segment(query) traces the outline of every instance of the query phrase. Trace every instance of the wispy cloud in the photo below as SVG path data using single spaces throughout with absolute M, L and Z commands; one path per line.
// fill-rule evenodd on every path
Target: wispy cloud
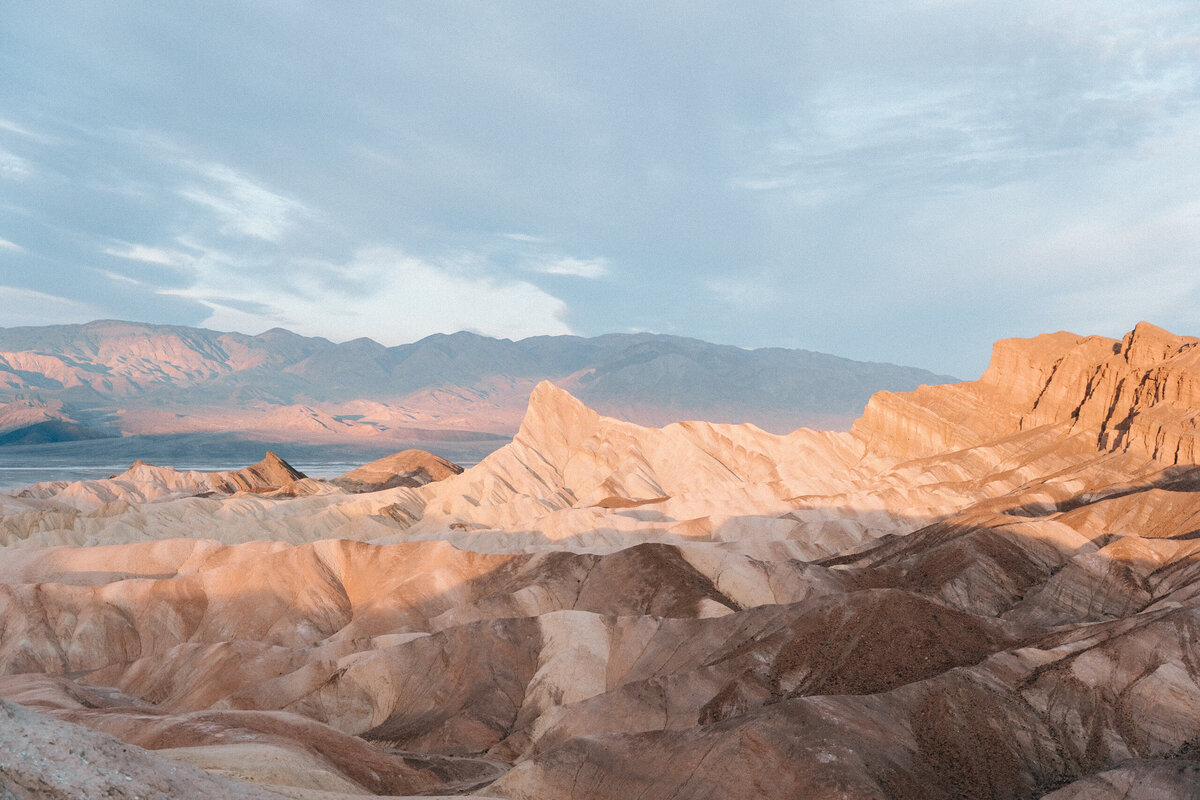
M 548 258 L 530 260 L 526 266 L 532 271 L 549 275 L 568 276 L 589 279 L 599 279 L 609 274 L 610 270 L 609 260 L 602 258 L 582 259 L 566 256 Z
M 1010 173 L 1060 153 L 1054 144 L 1029 142 L 1002 111 L 972 95 L 965 87 L 940 90 L 917 86 L 871 87 L 852 83 L 830 88 L 812 98 L 812 116 L 802 125 L 771 143 L 759 168 L 732 179 L 733 187 L 753 191 L 791 191 L 801 206 L 818 206 L 888 186 L 921 185 L 924 189 Z
M 80 307 L 87 304 L 67 298 L 24 288 L 0 285 L 0 296 L 9 299 L 16 299 L 52 303 L 63 306 Z
M 756 275 L 740 274 L 706 280 L 704 284 L 705 288 L 721 302 L 738 310 L 746 310 L 767 305 L 774 297 L 774 291 L 766 286 L 764 281 Z
M 524 243 L 541 243 L 545 241 L 544 238 L 533 235 L 521 233 L 505 233 L 501 235 L 508 240 Z
M 224 165 L 211 164 L 200 168 L 201 175 L 206 181 L 206 185 L 186 187 L 178 192 L 181 196 L 216 213 L 225 234 L 246 236 L 272 242 L 280 241 L 301 218 L 312 214 L 301 202 L 269 190 L 251 178 Z
M 0 148 L 0 177 L 13 179 L 17 179 L 27 177 L 33 173 L 33 166 L 29 161 L 6 150 Z
M 25 248 L 9 240 L 0 237 L 0 250 L 6 250 L 14 252 L 25 252 Z
M 121 243 L 120 245 L 106 248 L 102 251 L 106 254 L 129 260 L 169 267 L 180 267 L 188 265 L 192 261 L 192 257 L 182 252 L 147 246 L 141 244 Z
M 145 282 L 126 275 L 121 274 L 110 270 L 106 270 L 98 268 L 91 268 L 92 271 L 110 280 L 134 286 L 143 287 L 148 286 Z
M 831 27 L 831 37 L 855 53 L 862 39 L 880 48 L 869 61 L 853 59 L 802 94 L 802 101 L 784 123 L 761 133 L 754 165 L 734 175 L 729 184 L 737 190 L 794 194 L 798 207 L 815 207 L 853 198 L 857 201 L 888 191 L 917 194 L 1035 178 L 1057 165 L 1107 159 L 1156 135 L 1172 118 L 1195 112 L 1200 102 L 1200 37 L 1194 9 L 1178 4 L 1153 8 L 1100 3 L 1100 9 L 1050 2 L 1012 13 L 970 7 L 978 4 L 940 4 L 897 15 L 894 30 L 881 31 L 877 23 L 843 18 Z
M 0 130 L 16 134 L 23 137 L 40 141 L 46 141 L 46 138 L 8 119 L 0 118 Z

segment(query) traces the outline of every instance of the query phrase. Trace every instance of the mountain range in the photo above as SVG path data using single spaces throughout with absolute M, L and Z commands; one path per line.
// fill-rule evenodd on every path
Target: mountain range
M 516 431 L 532 387 L 548 379 L 607 414 L 643 424 L 665 424 L 680 418 L 753 423 L 769 431 L 786 432 L 801 426 L 847 428 L 876 390 L 905 391 L 954 379 L 914 368 L 853 361 L 810 351 L 773 348 L 751 350 L 656 334 L 613 334 L 592 338 L 544 336 L 512 341 L 463 332 L 430 336 L 415 343 L 388 348 L 368 338 L 338 344 L 277 329 L 253 336 L 185 327 L 98 320 L 90 324 L 0 329 L 0 444 L 27 444 L 104 436 L 236 432 L 251 438 L 305 442 L 462 440 L 478 433 L 493 448 Z

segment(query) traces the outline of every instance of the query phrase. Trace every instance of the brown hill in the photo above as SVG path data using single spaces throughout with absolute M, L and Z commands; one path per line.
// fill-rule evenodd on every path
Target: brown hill
M 425 450 L 409 449 L 382 458 L 348 472 L 331 481 L 348 491 L 357 492 L 379 491 L 400 486 L 415 487 L 442 480 L 462 472 L 463 468 Z

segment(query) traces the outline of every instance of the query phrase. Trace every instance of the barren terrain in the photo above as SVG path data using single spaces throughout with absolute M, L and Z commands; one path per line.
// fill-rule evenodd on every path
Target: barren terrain
M 515 439 L 465 472 L 429 454 L 409 452 L 330 482 L 303 477 L 275 455 L 241 471 L 204 474 L 139 463 L 108 480 L 38 484 L 0 498 L 0 796 L 49 797 L 457 795 L 515 798 L 1195 798 L 1200 699 L 1200 342 L 1141 323 L 1121 341 L 1063 333 L 999 342 L 980 381 L 876 395 L 849 432 L 768 433 L 752 425 L 682 422 L 652 429 L 602 415 L 552 383 L 537 384 Z

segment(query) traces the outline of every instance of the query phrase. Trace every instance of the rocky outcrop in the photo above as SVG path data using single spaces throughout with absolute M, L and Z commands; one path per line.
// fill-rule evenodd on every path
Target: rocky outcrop
M 418 487 L 459 474 L 463 471 L 462 467 L 427 451 L 416 449 L 409 449 L 374 461 L 350 471 L 332 480 L 332 483 L 350 492 L 358 493 L 380 491 L 397 487 Z
M 261 461 L 248 467 L 228 473 L 221 473 L 216 490 L 230 493 L 238 491 L 262 491 L 282 488 L 306 477 L 273 452 L 267 452 Z
M 907 458 L 922 457 L 970 447 L 1043 426 L 1060 426 L 1064 435 L 1075 434 L 1093 439 L 1100 452 L 1129 452 L 1164 465 L 1195 464 L 1200 458 L 1195 411 L 1200 405 L 1200 339 L 1174 335 L 1143 321 L 1121 340 L 1061 333 L 997 342 L 989 368 L 978 382 L 922 388 L 906 395 L 884 393 L 874 396 L 852 431 L 873 451 Z

